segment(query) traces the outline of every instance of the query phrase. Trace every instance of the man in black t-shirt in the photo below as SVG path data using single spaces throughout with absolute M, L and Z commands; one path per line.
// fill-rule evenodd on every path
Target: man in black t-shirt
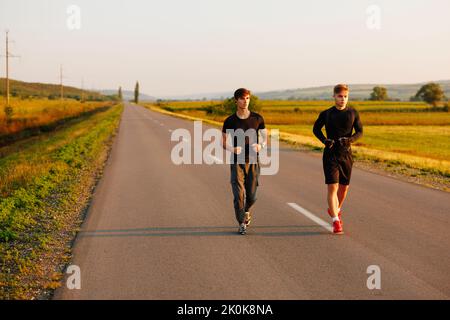
M 223 140 L 222 141 L 223 148 L 233 153 L 232 154 L 230 169 L 231 171 L 231 182 L 234 200 L 234 207 L 236 219 L 239 225 L 239 233 L 245 234 L 247 228 L 251 221 L 251 209 L 256 200 L 256 193 L 260 171 L 258 155 L 259 151 L 266 146 L 267 136 L 263 117 L 257 113 L 251 112 L 248 108 L 250 101 L 250 91 L 244 88 L 241 88 L 235 91 L 234 96 L 237 107 L 236 113 L 230 116 L 224 121 L 222 131 Z M 226 141 L 229 135 L 232 141 L 232 146 Z M 261 134 L 261 142 L 258 135 Z
M 336 234 L 343 234 L 343 230 L 342 213 L 341 208 L 348 192 L 353 162 L 351 148 L 351 144 L 361 137 L 363 132 L 362 125 L 358 113 L 354 108 L 347 106 L 349 89 L 347 85 L 339 84 L 334 87 L 334 92 L 335 106 L 321 112 L 313 127 L 313 133 L 325 146 L 323 157 L 323 168 L 328 191 L 327 199 L 329 208 L 327 213 L 333 218 L 333 232 Z M 321 131 L 325 125 L 326 137 Z M 356 131 L 353 135 L 353 129 Z

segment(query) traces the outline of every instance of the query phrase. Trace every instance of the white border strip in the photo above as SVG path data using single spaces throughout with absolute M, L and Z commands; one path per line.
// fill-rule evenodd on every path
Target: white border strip
M 331 232 L 333 232 L 333 230 L 330 224 L 319 218 L 307 210 L 295 203 L 287 203 L 288 205 L 297 211 L 301 213 L 308 218 L 324 228 L 328 231 Z

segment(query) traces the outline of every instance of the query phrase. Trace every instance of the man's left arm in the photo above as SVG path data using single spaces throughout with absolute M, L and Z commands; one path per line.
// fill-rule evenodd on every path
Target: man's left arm
M 353 143 L 360 138 L 363 134 L 363 128 L 359 115 L 358 111 L 355 110 L 355 119 L 353 125 L 355 132 L 349 139 L 351 143 Z
M 260 135 L 261 139 L 259 145 L 262 147 L 260 148 L 265 148 L 267 145 L 267 134 L 268 136 L 267 129 L 265 128 L 260 130 Z
M 266 147 L 267 143 L 267 130 L 265 126 L 264 120 L 261 116 L 261 122 L 258 128 L 258 135 L 260 136 L 258 144 L 253 144 L 252 147 L 253 147 L 255 152 L 260 152 L 260 150 Z

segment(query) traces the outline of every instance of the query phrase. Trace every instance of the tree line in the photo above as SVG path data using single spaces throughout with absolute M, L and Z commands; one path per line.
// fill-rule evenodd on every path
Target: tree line
M 424 85 L 419 89 L 415 95 L 410 98 L 410 101 L 423 101 L 435 107 L 441 102 L 446 99 L 444 92 L 441 87 L 439 83 L 429 83 Z M 369 100 L 374 101 L 384 101 L 389 100 L 388 94 L 386 88 L 381 86 L 374 87 L 369 99 Z

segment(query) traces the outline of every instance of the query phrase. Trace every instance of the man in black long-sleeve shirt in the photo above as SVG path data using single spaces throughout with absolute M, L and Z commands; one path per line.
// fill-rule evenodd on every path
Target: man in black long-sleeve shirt
M 347 85 L 339 84 L 334 87 L 335 106 L 321 112 L 313 127 L 313 132 L 318 139 L 325 145 L 323 156 L 323 168 L 328 191 L 327 202 L 328 200 L 328 213 L 333 219 L 333 232 L 336 234 L 343 234 L 343 226 L 341 214 L 341 208 L 348 192 L 351 175 L 353 161 L 351 149 L 351 144 L 361 137 L 363 132 L 362 125 L 358 113 L 354 108 L 347 106 L 349 89 Z M 322 133 L 322 129 L 325 125 L 326 136 Z

